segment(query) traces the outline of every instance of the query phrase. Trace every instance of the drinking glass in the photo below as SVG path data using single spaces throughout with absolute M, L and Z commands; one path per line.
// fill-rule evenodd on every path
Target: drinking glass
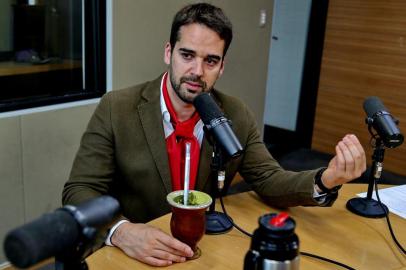
M 202 238 L 205 232 L 205 212 L 212 202 L 212 198 L 207 194 L 200 191 L 190 190 L 189 192 L 194 194 L 196 197 L 196 205 L 186 205 L 176 202 L 174 198 L 183 197 L 184 190 L 172 191 L 167 196 L 167 201 L 172 207 L 172 214 L 170 224 L 171 232 L 173 236 L 182 242 L 190 246 L 194 253 L 193 257 L 187 259 L 197 259 L 201 254 L 201 250 L 197 246 L 198 241 Z

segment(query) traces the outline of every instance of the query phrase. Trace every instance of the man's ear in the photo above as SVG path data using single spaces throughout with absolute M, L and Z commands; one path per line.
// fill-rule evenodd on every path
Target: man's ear
M 226 61 L 224 57 L 221 63 L 219 75 L 218 77 L 219 77 L 223 74 L 224 70 L 225 63 Z
M 168 66 L 170 63 L 170 62 L 172 50 L 171 46 L 169 42 L 168 41 L 165 45 L 164 54 L 164 61 Z

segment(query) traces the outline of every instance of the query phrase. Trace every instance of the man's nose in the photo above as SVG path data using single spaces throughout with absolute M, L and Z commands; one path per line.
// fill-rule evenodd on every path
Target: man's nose
M 193 67 L 193 74 L 200 77 L 201 76 L 203 76 L 204 72 L 204 61 L 199 59 L 196 59 L 196 60 Z

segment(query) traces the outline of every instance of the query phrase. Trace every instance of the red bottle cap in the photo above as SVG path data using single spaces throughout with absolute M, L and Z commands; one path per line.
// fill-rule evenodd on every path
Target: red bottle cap
M 281 212 L 276 216 L 271 219 L 270 219 L 269 223 L 273 226 L 276 227 L 280 227 L 284 225 L 286 220 L 290 217 L 289 216 L 288 213 L 284 212 Z

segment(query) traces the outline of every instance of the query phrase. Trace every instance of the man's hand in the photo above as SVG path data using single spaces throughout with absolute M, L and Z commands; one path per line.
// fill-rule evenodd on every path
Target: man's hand
M 336 154 L 333 159 L 329 163 L 328 168 L 324 171 L 321 177 L 322 182 L 326 187 L 330 189 L 334 187 L 348 182 L 356 178 L 360 177 L 362 173 L 366 170 L 366 161 L 364 149 L 355 135 L 346 135 L 335 147 Z
M 183 262 L 187 259 L 185 258 L 193 256 L 193 251 L 189 246 L 168 235 L 159 229 L 145 224 L 138 223 L 136 224 L 128 222 L 120 225 L 116 230 L 112 236 L 111 239 L 112 244 L 120 248 L 129 256 L 147 264 L 155 266 L 166 266 L 170 265 L 174 262 Z

